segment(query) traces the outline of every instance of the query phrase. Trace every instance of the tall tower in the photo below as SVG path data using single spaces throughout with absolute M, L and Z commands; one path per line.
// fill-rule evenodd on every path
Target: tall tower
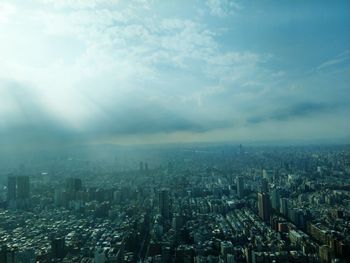
M 238 177 L 237 180 L 237 194 L 239 198 L 243 198 L 244 196 L 244 181 L 243 177 Z
M 258 203 L 259 215 L 262 220 L 266 222 L 269 222 L 270 218 L 270 198 L 268 194 L 266 193 L 258 193 Z
M 261 192 L 264 193 L 268 193 L 268 183 L 267 178 L 262 178 L 261 185 Z

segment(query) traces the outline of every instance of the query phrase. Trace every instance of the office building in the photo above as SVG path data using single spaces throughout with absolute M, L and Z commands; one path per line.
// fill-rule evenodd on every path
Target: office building
M 66 187 L 67 191 L 71 191 L 73 192 L 82 190 L 82 183 L 81 179 L 77 178 L 67 178 L 66 183 Z
M 65 255 L 66 250 L 65 245 L 65 239 L 64 237 L 58 238 L 56 237 L 51 240 L 51 249 L 52 257 L 55 258 L 63 258 Z
M 244 181 L 243 177 L 238 177 L 237 180 L 237 194 L 239 198 L 243 198 L 244 196 Z
M 268 183 L 267 178 L 263 177 L 265 178 L 262 178 L 261 185 L 261 192 L 264 193 L 268 193 Z
M 289 202 L 287 198 L 281 198 L 280 201 L 280 213 L 284 215 L 286 217 L 288 217 L 288 211 L 289 207 L 288 206 L 288 202 Z
M 270 198 L 268 194 L 266 193 L 258 193 L 258 205 L 259 215 L 262 220 L 266 222 L 269 222 L 270 216 Z
M 271 205 L 272 209 L 277 210 L 275 211 L 279 211 L 280 203 L 280 194 L 278 190 L 279 189 L 274 188 L 271 192 Z
M 170 212 L 169 195 L 169 191 L 166 189 L 162 189 L 159 193 L 159 209 L 160 213 L 164 219 L 169 219 Z
M 17 176 L 17 199 L 23 199 L 21 200 L 28 199 L 30 196 L 30 191 L 29 176 Z

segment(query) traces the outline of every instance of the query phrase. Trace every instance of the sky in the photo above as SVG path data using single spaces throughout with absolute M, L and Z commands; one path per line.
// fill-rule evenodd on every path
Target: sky
M 19 147 L 39 145 L 86 143 L 142 144 L 179 142 L 307 140 L 345 139 L 350 143 L 350 1 L 301 1 L 167 0 L 0 0 L 0 145 Z

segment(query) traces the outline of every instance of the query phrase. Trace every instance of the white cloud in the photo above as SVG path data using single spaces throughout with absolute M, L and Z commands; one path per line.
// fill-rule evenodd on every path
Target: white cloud
M 49 61 L 41 67 L 33 67 L 31 62 L 18 64 L 11 61 L 4 62 L 2 72 L 15 77 L 20 81 L 29 83 L 40 93 L 46 107 L 56 116 L 68 124 L 78 129 L 87 125 L 101 114 L 101 106 L 123 111 L 126 103 L 132 103 L 135 97 L 142 97 L 145 101 L 150 100 L 182 115 L 188 115 L 204 123 L 216 118 L 212 112 L 217 112 L 224 107 L 213 110 L 218 104 L 212 97 L 230 89 L 232 85 L 236 85 L 236 92 L 241 93 L 239 86 L 243 87 L 243 83 L 258 75 L 263 56 L 250 52 L 222 51 L 216 38 L 217 34 L 202 23 L 193 19 L 183 19 L 143 15 L 144 5 L 139 7 L 133 2 L 129 4 L 113 2 L 113 8 L 106 8 L 105 4 L 112 4 L 107 1 L 56 1 L 56 9 L 43 10 L 40 6 L 28 11 L 32 18 L 29 22 L 38 29 L 33 34 L 33 38 L 40 36 L 42 45 L 49 46 L 53 42 L 61 39 L 66 43 L 75 39 L 81 42 L 80 52 L 74 55 L 75 59 L 68 63 L 60 57 L 53 61 Z M 199 108 L 191 111 L 192 103 L 186 97 L 195 99 Z M 211 80 L 220 84 L 214 88 L 205 82 Z M 200 105 L 204 103 L 211 103 L 210 111 Z M 231 115 L 228 107 L 223 117 Z M 44 1 L 49 5 L 51 1 Z M 38 53 L 33 56 L 42 56 Z
M 106 5 L 111 5 L 120 1 L 116 0 L 36 0 L 39 2 L 53 6 L 59 9 L 64 8 L 79 9 L 83 9 L 87 8 L 91 9 L 95 8 L 99 5 L 108 4 Z
M 334 58 L 330 60 L 328 60 L 324 62 L 316 68 L 319 70 L 321 70 L 327 68 L 343 63 L 345 61 L 346 61 L 350 60 L 350 51 L 348 50 L 344 52 L 343 52 Z
M 223 17 L 225 17 L 234 13 L 242 9 L 242 5 L 235 0 L 207 0 L 206 3 L 210 11 L 210 14 L 214 16 Z
M 270 110 L 270 104 L 275 104 L 279 95 L 287 93 L 281 84 L 286 76 L 285 72 L 279 68 L 270 68 L 269 64 L 276 58 L 269 54 L 264 54 L 245 49 L 235 50 L 234 46 L 224 47 L 221 41 L 221 31 L 209 24 L 204 17 L 162 14 L 159 10 L 159 6 L 150 1 L 115 1 L 99 0 L 75 1 L 63 0 L 59 1 L 43 0 L 32 6 L 17 4 L 16 23 L 11 20 L 8 28 L 0 28 L 0 34 L 6 41 L 0 41 L 0 77 L 14 80 L 25 85 L 28 90 L 36 94 L 41 106 L 56 119 L 77 131 L 87 130 L 101 121 L 111 122 L 132 110 L 152 120 L 166 116 L 181 121 L 183 129 L 197 129 L 201 125 L 206 128 L 217 129 L 234 124 L 244 125 L 244 120 L 256 111 L 257 105 L 267 108 L 266 113 Z M 232 1 L 208 1 L 212 15 L 223 17 L 242 7 Z M 0 110 L 0 115 L 9 115 L 9 111 L 17 112 L 12 103 L 4 103 Z M 153 118 L 150 109 L 166 112 Z M 0 105 L 6 98 L 0 97 Z M 196 125 L 191 126 L 186 122 L 192 122 Z

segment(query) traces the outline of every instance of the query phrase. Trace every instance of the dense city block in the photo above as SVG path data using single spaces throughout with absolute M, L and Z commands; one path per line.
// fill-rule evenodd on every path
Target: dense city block
M 148 148 L 130 149 L 98 148 L 93 155 L 83 155 L 76 151 L 55 156 L 42 155 L 23 158 L 23 162 L 15 167 L 10 161 L 2 165 L 0 203 L 0 263 L 69 262 L 96 263 L 143 262 L 147 263 L 174 262 L 252 263 L 265 262 L 350 262 L 350 158 L 349 146 L 283 146 L 207 145 L 181 145 Z M 98 152 L 104 153 L 95 158 Z

